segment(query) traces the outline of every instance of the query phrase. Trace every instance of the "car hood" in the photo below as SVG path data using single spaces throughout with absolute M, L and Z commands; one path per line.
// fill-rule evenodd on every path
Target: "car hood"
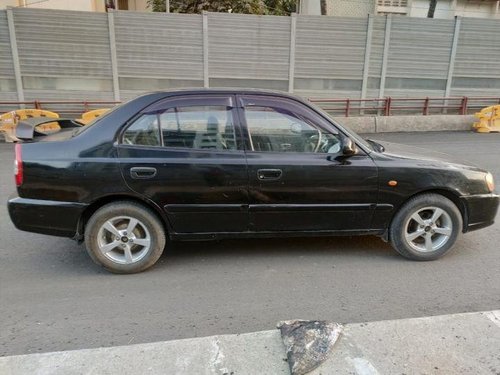
M 447 154 L 419 147 L 383 141 L 376 140 L 376 142 L 384 147 L 383 155 L 388 157 L 400 159 L 405 159 L 417 161 L 424 161 L 433 162 L 433 164 L 438 164 L 459 167 L 482 171 L 482 170 L 468 161 L 458 159 Z

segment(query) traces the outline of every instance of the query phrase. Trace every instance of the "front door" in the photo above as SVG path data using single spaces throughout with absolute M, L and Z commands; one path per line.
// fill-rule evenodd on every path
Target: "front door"
M 250 230 L 259 232 L 314 231 L 330 231 L 345 230 L 362 231 L 370 229 L 371 219 L 377 200 L 377 168 L 371 158 L 361 150 L 355 155 L 347 157 L 342 154 L 342 143 L 345 138 L 333 125 L 306 105 L 292 99 L 250 95 L 240 97 L 241 108 L 240 112 L 244 125 L 244 132 L 247 138 L 246 144 L 249 179 L 249 205 Z
M 125 130 L 121 136 L 119 148 L 119 155 L 123 177 L 131 189 L 151 200 L 163 208 L 174 232 L 184 233 L 241 232 L 248 230 L 248 216 L 247 169 L 234 102 L 234 97 L 230 95 L 206 94 L 198 96 L 177 97 L 157 103 L 144 110 Z

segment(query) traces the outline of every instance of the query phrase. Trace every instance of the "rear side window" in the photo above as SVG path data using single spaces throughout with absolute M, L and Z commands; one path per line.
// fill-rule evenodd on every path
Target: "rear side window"
M 171 108 L 160 115 L 161 130 L 165 147 L 180 147 L 198 149 L 236 150 L 236 144 L 233 118 L 231 108 L 225 106 L 211 105 L 209 106 L 182 106 Z
M 123 143 L 131 145 L 158 146 L 161 146 L 161 141 L 159 129 L 159 116 L 156 114 L 144 114 L 137 119 L 134 123 L 127 128 L 123 136 Z
M 142 115 L 127 128 L 123 136 L 123 143 L 131 145 L 154 146 L 162 146 L 170 148 L 187 148 L 209 150 L 237 150 L 236 137 L 232 109 L 223 105 L 208 105 L 206 106 L 181 106 L 169 108 L 163 112 Z

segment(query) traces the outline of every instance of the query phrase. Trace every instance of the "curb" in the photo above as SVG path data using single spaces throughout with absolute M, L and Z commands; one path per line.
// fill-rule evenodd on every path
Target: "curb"
M 500 369 L 500 310 L 492 311 L 354 324 L 346 324 L 343 333 L 327 360 L 309 374 L 358 374 L 368 375 L 396 373 L 468 374 L 495 373 Z M 21 375 L 28 374 L 179 374 L 290 374 L 283 342 L 278 330 L 273 330 L 244 334 L 226 335 L 124 346 L 4 357 L 0 357 L 0 373 Z

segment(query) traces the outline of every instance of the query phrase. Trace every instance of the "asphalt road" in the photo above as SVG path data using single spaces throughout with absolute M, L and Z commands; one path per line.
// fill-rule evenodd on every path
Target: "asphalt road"
M 279 320 L 297 318 L 355 322 L 402 318 L 496 309 L 500 308 L 500 217 L 495 225 L 484 230 L 467 234 L 460 238 L 453 251 L 438 261 L 421 263 L 408 261 L 397 255 L 388 244 L 375 237 L 344 238 L 231 240 L 216 242 L 173 243 L 156 266 L 148 272 L 135 275 L 112 275 L 94 265 L 81 245 L 67 239 L 20 232 L 12 226 L 3 203 L 0 208 L 0 355 L 7 355 L 119 345 L 230 333 L 237 333 L 272 329 Z M 422 146 L 449 153 L 491 170 L 500 184 L 500 134 L 485 135 L 469 133 L 379 134 L 372 138 Z M 5 202 L 14 189 L 12 173 L 12 145 L 0 144 L 0 201 Z

